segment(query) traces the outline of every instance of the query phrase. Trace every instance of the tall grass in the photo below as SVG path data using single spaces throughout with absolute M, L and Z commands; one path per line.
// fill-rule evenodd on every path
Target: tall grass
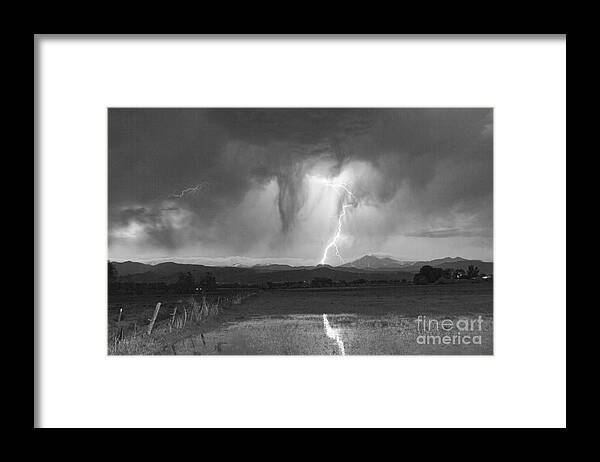
M 241 291 L 228 295 L 209 299 L 204 294 L 198 302 L 195 297 L 191 296 L 174 307 L 167 320 L 157 324 L 149 333 L 135 323 L 126 327 L 121 320 L 122 311 L 120 311 L 116 326 L 109 330 L 108 355 L 146 354 L 160 348 L 164 343 L 165 338 L 174 331 L 197 326 L 211 318 L 215 318 L 233 305 L 239 305 L 247 298 L 257 293 Z M 151 318 L 147 322 L 152 323 Z

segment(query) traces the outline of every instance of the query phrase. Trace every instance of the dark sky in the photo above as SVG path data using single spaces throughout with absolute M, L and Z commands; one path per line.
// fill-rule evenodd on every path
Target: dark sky
M 341 256 L 347 261 L 365 254 L 383 254 L 413 260 L 452 256 L 492 260 L 493 147 L 492 109 L 108 109 L 109 182 L 109 259 L 197 261 L 203 263 L 235 263 L 282 262 L 296 264 L 316 264 L 336 232 L 339 214 L 348 203 L 337 245 Z M 326 262 L 337 265 L 343 261 L 332 251 L 327 254 Z M 353 198 L 340 185 L 348 188 Z

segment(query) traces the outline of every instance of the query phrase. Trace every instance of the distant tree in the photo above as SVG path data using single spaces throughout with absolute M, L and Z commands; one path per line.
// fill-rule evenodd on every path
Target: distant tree
M 479 268 L 472 265 L 469 265 L 467 269 L 466 277 L 469 279 L 471 279 L 476 278 L 479 274 Z
M 109 261 L 108 264 L 108 281 L 111 282 L 112 282 L 116 280 L 118 276 L 118 272 L 116 268 L 113 263 Z
M 465 278 L 466 274 L 464 270 L 465 269 L 459 268 L 455 270 L 453 274 L 454 279 L 460 279 Z
M 207 290 L 212 290 L 216 289 L 217 285 L 216 282 L 216 278 L 212 273 L 208 272 L 206 272 L 205 276 L 202 282 L 202 286 Z
M 433 267 L 429 265 L 426 265 L 422 267 L 421 266 L 419 274 L 422 275 L 418 278 L 420 282 L 415 281 L 415 283 L 431 283 L 435 282 L 443 276 L 443 269 L 441 268 Z
M 178 279 L 175 285 L 177 292 L 182 293 L 187 293 L 194 292 L 195 288 L 195 282 L 193 276 L 190 272 L 179 272 L 178 275 Z
M 429 282 L 425 274 L 421 273 L 416 273 L 418 274 L 415 274 L 413 279 L 413 283 L 419 285 L 428 284 Z
M 453 270 L 449 268 L 448 269 L 444 269 L 442 273 L 443 277 L 447 279 L 451 279 L 452 278 Z
M 318 278 L 313 278 L 311 282 L 311 287 L 332 287 L 333 285 L 333 281 L 331 278 L 317 277 Z

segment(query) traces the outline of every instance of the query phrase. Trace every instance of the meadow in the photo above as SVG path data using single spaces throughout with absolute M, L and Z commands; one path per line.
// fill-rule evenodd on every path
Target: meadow
M 160 296 L 126 296 L 109 298 L 108 323 L 108 344 L 109 354 L 343 354 L 493 354 L 493 283 L 464 281 L 459 283 L 422 285 L 405 284 L 393 286 L 254 290 L 219 290 L 209 295 Z M 451 320 L 483 318 L 483 345 L 421 345 L 417 343 L 417 320 L 419 316 Z M 159 301 L 161 305 L 152 334 L 147 334 L 147 328 Z

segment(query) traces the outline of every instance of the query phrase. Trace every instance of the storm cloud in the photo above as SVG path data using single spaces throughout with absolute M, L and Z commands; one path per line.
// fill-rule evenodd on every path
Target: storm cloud
M 349 185 L 358 202 L 344 218 L 344 230 L 339 249 L 348 259 L 367 253 L 383 253 L 417 259 L 458 254 L 465 257 L 490 259 L 492 250 L 493 130 L 492 110 L 476 108 L 439 109 L 115 109 L 108 110 L 109 252 L 111 259 L 146 259 L 172 257 L 227 258 L 234 257 L 271 260 L 288 259 L 315 263 L 331 236 L 345 195 L 327 184 L 331 181 Z

